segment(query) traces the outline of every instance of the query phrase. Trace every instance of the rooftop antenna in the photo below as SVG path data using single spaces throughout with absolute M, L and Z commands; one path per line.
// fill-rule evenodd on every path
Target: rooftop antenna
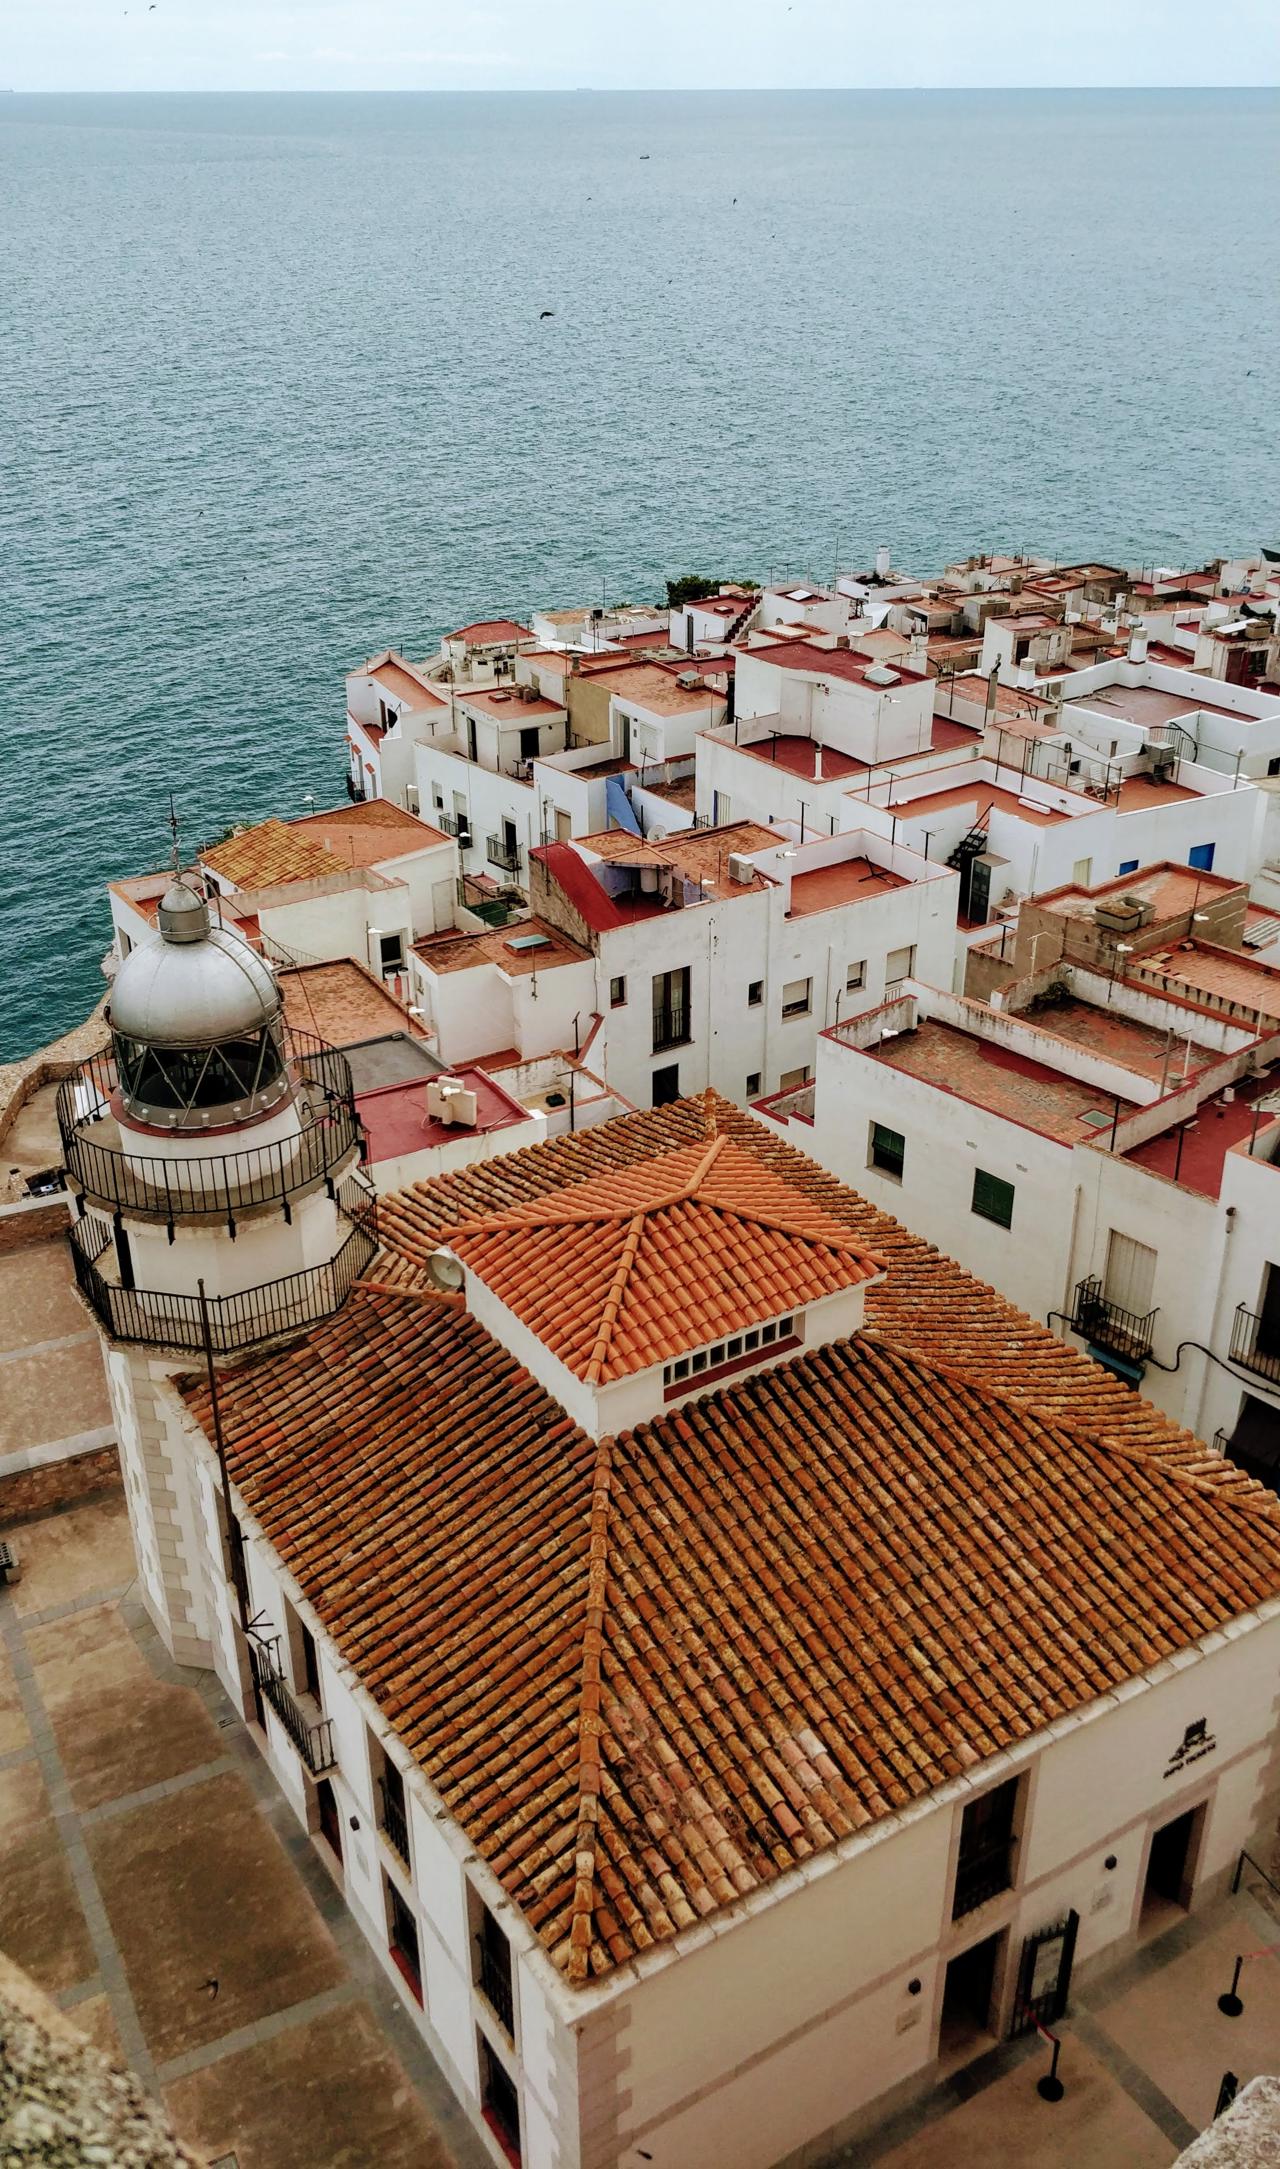
M 181 864 L 179 830 L 179 823 L 172 789 L 169 795 L 170 800 L 169 811 L 169 825 L 172 839 L 173 869 L 175 876 L 181 876 Z

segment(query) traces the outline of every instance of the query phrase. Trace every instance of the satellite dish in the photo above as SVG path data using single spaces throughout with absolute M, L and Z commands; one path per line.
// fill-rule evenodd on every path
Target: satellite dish
M 427 1261 L 427 1270 L 433 1286 L 441 1293 L 456 1294 L 462 1290 L 464 1283 L 464 1270 L 461 1262 L 450 1249 L 442 1247 L 432 1252 Z

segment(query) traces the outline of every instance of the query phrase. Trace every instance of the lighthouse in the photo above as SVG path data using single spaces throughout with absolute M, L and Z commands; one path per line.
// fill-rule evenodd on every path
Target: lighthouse
M 362 1141 L 349 1066 L 339 1052 L 286 1026 L 281 991 L 272 969 L 239 934 L 216 924 L 195 877 L 177 873 L 159 904 L 156 934 L 133 949 L 118 970 L 109 1004 L 110 1052 L 92 1058 L 59 1087 L 58 1115 L 73 1212 L 71 1243 L 77 1283 L 101 1333 L 141 1584 L 148 1610 L 175 1659 L 202 1665 L 211 1660 L 203 1559 L 214 1536 L 225 1545 L 231 1532 L 203 1529 L 169 1380 L 200 1365 L 231 1363 L 260 1347 L 299 1337 L 340 1305 L 377 1250 L 374 1198 L 361 1172 Z

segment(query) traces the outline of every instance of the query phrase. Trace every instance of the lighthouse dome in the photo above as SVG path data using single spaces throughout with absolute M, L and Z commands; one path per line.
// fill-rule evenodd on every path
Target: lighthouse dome
M 271 969 L 238 934 L 211 924 L 207 901 L 188 880 L 176 876 L 158 907 L 158 933 L 132 950 L 114 978 L 109 1015 L 125 1109 L 142 1121 L 201 1128 L 258 1114 L 284 1096 L 289 1088 L 283 1053 L 281 993 Z

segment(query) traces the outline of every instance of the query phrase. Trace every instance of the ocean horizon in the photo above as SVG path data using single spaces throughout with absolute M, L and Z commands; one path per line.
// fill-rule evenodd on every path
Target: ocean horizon
M 980 547 L 1168 563 L 1275 543 L 1280 241 L 1270 209 L 1277 179 L 1280 90 L 616 92 L 21 93 L 0 96 L 0 263 L 10 336 L 0 347 L 0 677 L 14 759 L 0 823 L 0 1059 L 24 1054 L 76 1023 L 103 991 L 107 879 L 165 863 L 172 792 L 187 849 L 229 824 L 338 802 L 343 792 L 343 673 L 388 643 L 421 658 L 450 626 L 479 615 L 658 596 L 669 575 L 829 574 L 891 546 L 896 565 L 923 572 Z

